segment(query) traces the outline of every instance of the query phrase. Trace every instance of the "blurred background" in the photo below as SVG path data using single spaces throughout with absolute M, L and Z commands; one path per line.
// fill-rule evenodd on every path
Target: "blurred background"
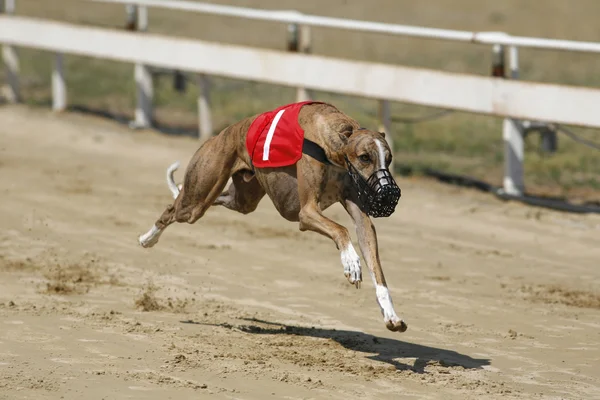
M 314 15 L 473 31 L 503 31 L 515 35 L 600 42 L 600 2 L 593 0 L 566 1 L 562 0 L 367 0 L 217 0 L 212 3 L 267 9 L 290 9 Z M 439 118 L 415 123 L 411 120 L 434 115 L 440 110 L 392 102 L 394 149 L 400 172 L 418 173 L 427 168 L 435 168 L 449 173 L 464 174 L 501 186 L 503 173 L 502 118 L 454 112 Z M 312 28 L 312 53 L 357 60 L 365 60 L 490 76 L 492 55 L 490 46 L 359 33 L 336 29 Z M 528 135 L 526 139 L 525 180 L 528 192 L 540 195 L 563 196 L 576 201 L 600 201 L 600 152 L 575 142 L 565 136 L 559 136 L 558 151 L 551 154 L 540 152 L 539 135 Z M 136 102 L 133 65 L 66 55 L 65 64 L 70 110 L 107 114 L 125 121 L 132 119 Z M 286 24 L 172 11 L 150 8 L 148 32 L 281 50 L 287 50 L 288 33 Z M 215 132 L 244 117 L 295 101 L 296 89 L 292 88 L 213 77 L 211 94 Z M 592 87 L 600 87 L 600 57 L 592 54 L 534 50 L 522 48 L 520 52 L 521 79 L 525 80 Z M 112 28 L 125 28 L 126 18 L 125 6 L 72 0 L 17 0 L 16 14 Z M 173 75 L 155 76 L 155 95 L 154 102 L 156 123 L 169 131 L 195 135 L 197 130 L 197 89 L 191 79 L 181 91 L 175 90 Z M 21 48 L 20 52 L 22 97 L 27 105 L 50 107 L 52 54 Z M 317 92 L 312 92 L 316 100 L 329 101 L 367 127 L 377 128 L 378 101 Z M 582 138 L 600 142 L 600 131 L 572 128 Z

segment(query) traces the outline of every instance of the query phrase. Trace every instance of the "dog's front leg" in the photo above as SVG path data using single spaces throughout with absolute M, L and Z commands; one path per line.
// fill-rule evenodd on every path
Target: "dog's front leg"
M 299 191 L 301 207 L 299 214 L 299 229 L 302 231 L 310 230 L 321 234 L 333 240 L 340 253 L 345 275 L 349 282 L 359 288 L 362 277 L 360 262 L 360 258 L 352 244 L 350 235 L 347 229 L 326 217 L 322 213 L 317 201 L 318 195 L 314 188 L 320 186 L 313 182 L 310 185 L 301 174 L 298 178 L 299 184 Z
M 376 291 L 377 300 L 384 318 L 384 322 L 389 330 L 404 332 L 407 328 L 406 323 L 400 318 L 396 314 L 383 272 L 378 252 L 378 246 L 376 232 L 375 228 L 369 216 L 362 211 L 352 200 L 346 200 L 344 203 L 345 208 L 354 221 L 358 238 L 360 248 L 372 278 Z
M 322 215 L 321 211 L 315 206 L 309 205 L 302 208 L 299 215 L 300 229 L 302 231 L 310 230 L 319 233 L 332 239 L 340 251 L 341 259 L 344 269 L 344 274 L 350 283 L 359 288 L 362 280 L 362 276 L 360 264 L 360 258 L 352 245 L 349 233 L 347 229 Z

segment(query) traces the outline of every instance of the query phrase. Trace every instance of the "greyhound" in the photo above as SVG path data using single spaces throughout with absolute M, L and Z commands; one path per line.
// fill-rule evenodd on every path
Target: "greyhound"
M 167 171 L 167 182 L 175 200 L 168 206 L 149 231 L 138 238 L 141 245 L 146 248 L 154 246 L 166 228 L 174 222 L 195 223 L 210 207 L 219 205 L 244 214 L 254 211 L 266 193 L 282 217 L 290 221 L 299 222 L 300 231 L 313 231 L 330 238 L 339 250 L 344 274 L 350 283 L 359 288 L 362 280 L 360 258 L 352 244 L 348 230 L 325 216 L 321 212 L 339 201 L 353 220 L 358 238 L 359 246 L 376 290 L 376 298 L 381 310 L 386 327 L 390 330 L 404 332 L 408 326 L 396 314 L 379 259 L 376 231 L 370 217 L 387 217 L 393 212 L 400 197 L 400 191 L 389 171 L 392 155 L 384 134 L 363 128 L 353 119 L 328 103 L 298 104 L 296 123 L 303 132 L 303 145 L 297 161 L 290 165 L 258 168 L 248 141 L 250 129 L 263 115 L 256 115 L 242 120 L 228 127 L 202 144 L 192 157 L 187 167 L 182 185 L 176 185 L 173 176 L 179 164 L 172 164 Z M 267 140 L 274 135 L 281 112 L 273 119 L 263 119 Z

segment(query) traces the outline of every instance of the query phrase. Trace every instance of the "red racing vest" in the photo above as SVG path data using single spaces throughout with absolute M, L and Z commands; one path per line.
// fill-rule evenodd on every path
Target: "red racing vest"
M 306 101 L 282 106 L 274 110 L 259 115 L 252 123 L 246 137 L 246 146 L 253 166 L 257 168 L 278 167 L 292 165 L 299 161 L 302 156 L 304 133 L 298 121 L 299 112 L 304 105 L 318 103 L 313 101 Z

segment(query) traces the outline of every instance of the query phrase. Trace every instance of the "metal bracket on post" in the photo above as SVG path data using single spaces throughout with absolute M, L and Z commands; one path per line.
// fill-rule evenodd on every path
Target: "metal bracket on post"
M 542 152 L 547 154 L 554 153 L 558 150 L 558 137 L 556 129 L 555 129 L 547 124 L 545 124 L 546 126 L 540 131 L 541 139 L 540 147 Z
M 524 170 L 523 166 L 524 156 L 524 138 L 522 125 L 520 121 L 510 118 L 505 118 L 503 124 L 504 158 L 505 167 L 504 170 L 503 189 L 505 193 L 518 196 L 523 195 L 524 191 Z M 504 78 L 504 46 L 498 45 L 494 45 L 494 62 L 493 71 L 495 76 Z M 518 79 L 519 72 L 518 55 L 518 49 L 514 46 L 509 47 L 510 78 L 514 79 Z
M 543 122 L 529 121 L 527 120 L 522 122 L 523 135 L 525 138 L 532 133 L 538 132 L 540 136 L 540 148 L 541 152 L 547 154 L 556 152 L 558 148 L 558 142 L 557 131 L 556 127 L 550 124 Z
M 135 120 L 130 123 L 130 127 L 138 129 L 141 128 L 147 128 L 151 126 L 153 121 L 152 113 L 153 93 L 153 81 L 151 72 L 149 67 L 143 64 L 136 64 L 134 68 L 134 72 L 137 94 L 137 103 L 135 113 Z M 147 7 L 143 6 L 135 6 L 127 5 L 127 24 L 126 28 L 143 32 L 147 30 L 148 24 L 148 16 Z
M 288 25 L 288 51 L 309 54 L 311 49 L 311 31 L 309 26 L 305 25 L 299 25 L 295 23 Z M 306 88 L 298 87 L 296 98 L 298 102 L 310 100 L 312 97 L 309 91 Z
M 19 77 L 18 78 L 19 70 L 19 58 L 16 49 L 10 45 L 2 45 L 2 57 L 7 79 L 7 86 L 5 90 L 7 101 L 11 103 L 16 103 L 21 101 Z M 4 13 L 8 15 L 15 13 L 15 0 L 0 0 L 0 14 Z
M 186 77 L 182 72 L 178 70 L 174 70 L 173 73 L 173 89 L 179 93 L 184 93 L 186 92 L 187 84 Z
M 53 101 L 52 105 L 53 111 L 57 112 L 64 111 L 67 105 L 67 92 L 64 74 L 63 61 L 63 55 L 60 53 L 56 53 L 54 67 L 52 73 L 52 95 Z
M 558 145 L 558 140 L 556 130 L 544 122 L 528 121 L 520 121 L 521 129 L 521 133 L 523 137 L 526 137 L 529 132 L 536 131 L 540 133 L 541 141 L 540 147 L 542 152 L 547 153 L 552 153 L 556 152 Z M 518 48 L 512 45 L 509 49 L 510 73 L 511 79 L 519 79 L 519 71 Z
M 212 114 L 210 100 L 210 82 L 207 76 L 203 74 L 197 76 L 197 83 L 199 90 L 198 104 L 199 132 L 199 138 L 202 143 L 209 139 L 213 134 Z

